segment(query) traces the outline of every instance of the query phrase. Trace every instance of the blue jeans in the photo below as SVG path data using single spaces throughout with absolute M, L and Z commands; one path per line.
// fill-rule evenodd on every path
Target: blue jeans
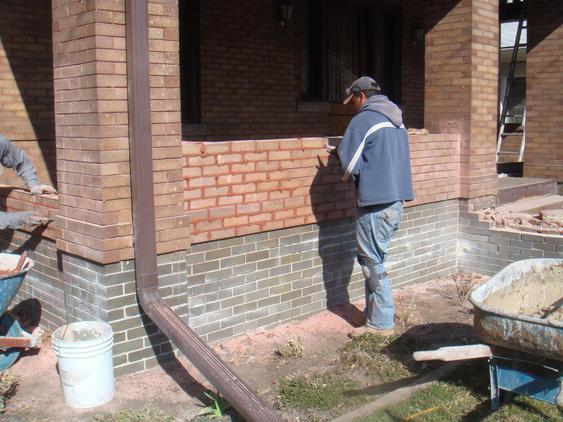
M 403 204 L 401 200 L 393 203 L 357 208 L 356 230 L 358 254 L 358 260 L 365 278 L 365 288 L 366 304 L 365 313 L 367 326 L 380 329 L 391 329 L 394 325 L 394 305 L 390 287 L 390 281 L 384 267 L 384 263 L 392 236 L 398 230 L 403 211 Z

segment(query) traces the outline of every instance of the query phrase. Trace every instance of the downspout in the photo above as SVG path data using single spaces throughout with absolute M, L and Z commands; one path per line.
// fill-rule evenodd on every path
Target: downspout
M 138 297 L 142 309 L 159 328 L 215 387 L 219 392 L 247 421 L 264 422 L 281 422 L 281 418 L 258 397 L 235 374 L 174 312 L 163 300 L 158 290 L 157 262 L 155 232 L 154 192 L 153 177 L 151 121 L 149 65 L 148 20 L 148 0 L 126 0 L 126 40 L 128 95 L 128 110 L 130 149 L 132 203 L 135 263 Z

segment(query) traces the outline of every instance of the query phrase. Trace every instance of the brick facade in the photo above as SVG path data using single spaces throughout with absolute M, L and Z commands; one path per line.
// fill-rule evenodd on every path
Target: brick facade
M 433 133 L 461 133 L 460 193 L 463 198 L 471 198 L 497 194 L 497 178 L 495 160 L 498 71 L 498 0 L 434 0 L 425 3 L 426 30 L 425 71 L 426 88 L 425 93 L 425 126 Z
M 563 77 L 561 51 L 563 44 L 563 25 L 561 17 L 563 13 L 563 3 L 555 0 L 534 0 L 528 7 L 528 45 L 526 69 L 526 143 L 524 172 L 526 176 L 552 178 L 563 183 L 563 139 L 561 135 L 561 127 L 563 123 Z
M 296 139 L 207 143 L 184 142 L 185 170 L 185 205 L 192 227 L 192 243 L 207 241 L 349 217 L 354 216 L 355 204 L 352 184 L 341 182 L 336 159 L 327 153 L 326 146 L 329 140 L 325 138 Z M 410 143 L 415 199 L 409 206 L 440 201 L 459 197 L 459 135 L 430 135 L 426 136 L 410 136 Z
M 153 0 L 149 6 L 151 101 L 159 283 L 162 296 L 207 342 L 266 327 L 363 296 L 362 277 L 354 258 L 353 189 L 340 181 L 335 164 L 325 151 L 326 131 L 339 130 L 351 113 L 336 105 L 306 103 L 300 100 L 300 18 L 304 1 L 295 1 L 295 21 L 285 29 L 279 27 L 276 4 L 258 0 L 233 4 L 213 0 L 202 2 L 202 105 L 209 142 L 181 142 L 178 5 L 176 0 Z M 56 165 L 59 196 L 32 197 L 18 190 L 2 197 L 8 210 L 39 208 L 58 219 L 43 232 L 3 231 L 2 247 L 14 251 L 28 250 L 36 264 L 19 292 L 18 299 L 40 303 L 43 325 L 51 329 L 76 320 L 95 319 L 109 321 L 115 333 L 114 361 L 118 374 L 143 370 L 172 355 L 173 347 L 139 308 L 136 295 L 132 237 L 124 0 L 51 0 L 52 10 L 31 2 L 10 0 L 0 4 L 0 76 L 0 116 L 8 135 L 25 146 L 34 141 L 45 152 L 56 128 Z M 559 241 L 535 235 L 499 234 L 467 212 L 468 204 L 457 197 L 471 198 L 471 206 L 484 206 L 496 191 L 494 160 L 497 60 L 497 2 L 492 0 L 434 0 L 426 2 L 401 0 L 393 3 L 401 5 L 401 100 L 408 126 L 421 126 L 423 103 L 427 125 L 436 134 L 410 137 L 416 200 L 408 205 L 400 231 L 392 242 L 388 268 L 395 287 L 432 278 L 460 268 L 489 272 L 518 257 L 561 255 Z M 539 63 L 545 62 L 560 32 L 546 34 L 535 53 Z M 420 25 L 426 26 L 425 48 L 412 39 L 412 31 Z M 31 146 L 29 155 L 45 167 L 50 155 Z M 285 137 L 290 138 L 234 142 L 233 139 Z M 532 80 L 531 113 L 535 87 L 546 88 Z M 52 51 L 53 72 L 46 64 Z M 52 19 L 52 50 L 48 23 Z
M 304 42 L 303 27 L 305 0 L 294 2 L 294 18 L 286 28 L 279 25 L 278 3 L 262 0 L 254 0 L 233 4 L 227 1 L 211 0 L 201 2 L 201 98 L 202 120 L 205 130 L 194 136 L 188 127 L 186 135 L 189 139 L 214 141 L 218 140 L 283 138 L 287 137 L 341 135 L 351 115 L 348 107 L 340 107 L 336 104 L 301 101 L 301 47 Z M 407 125 L 414 127 L 422 127 L 424 93 L 423 68 L 423 45 L 412 41 L 412 28 L 421 26 L 421 2 L 409 0 L 388 2 L 401 6 L 401 68 L 396 70 L 402 81 L 401 101 Z
M 63 230 L 56 246 L 59 250 L 102 263 L 107 263 L 132 258 L 131 195 L 130 191 L 124 1 L 103 1 L 53 0 L 55 102 L 57 141 L 57 166 L 59 177 L 59 217 L 56 224 Z M 178 62 L 178 32 L 177 3 L 172 0 L 150 2 L 150 57 L 152 124 L 157 238 L 157 251 L 162 253 L 185 249 L 189 230 L 183 212 L 180 130 Z
M 40 180 L 46 183 L 56 184 L 53 91 L 51 8 L 48 2 L 38 2 L 31 0 L 7 0 L 0 3 L 0 133 L 10 139 L 18 146 L 25 150 L 35 165 Z M 22 182 L 11 169 L 2 174 L 2 183 L 13 186 L 23 186 Z

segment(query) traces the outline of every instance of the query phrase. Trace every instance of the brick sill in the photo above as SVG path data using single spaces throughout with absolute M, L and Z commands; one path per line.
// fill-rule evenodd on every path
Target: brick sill
M 57 215 L 58 203 L 58 195 L 49 195 L 45 194 L 35 196 L 24 190 L 22 188 L 0 184 L 0 210 L 6 212 L 32 211 L 36 210 L 49 218 L 55 219 Z M 54 240 L 58 237 L 59 229 L 56 225 L 56 221 L 52 221 L 48 226 L 36 228 L 32 231 L 21 229 L 22 231 L 35 234 L 48 239 Z

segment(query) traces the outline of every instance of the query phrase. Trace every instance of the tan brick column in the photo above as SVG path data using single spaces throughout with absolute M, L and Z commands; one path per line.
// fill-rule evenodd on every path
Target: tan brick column
M 425 2 L 425 15 L 427 30 L 425 46 L 425 125 L 431 132 L 452 133 L 461 133 L 460 158 L 460 197 L 473 198 L 497 194 L 497 178 L 495 160 L 497 109 L 498 61 L 498 0 L 432 0 Z
M 563 183 L 563 139 L 561 135 L 563 124 L 563 60 L 561 54 L 561 50 L 563 46 L 563 2 L 555 0 L 536 0 L 528 4 L 528 43 L 526 79 L 526 97 L 527 110 L 525 162 L 524 170 L 525 176 L 554 178 Z
M 124 0 L 53 0 L 53 35 L 57 163 L 59 187 L 59 218 L 57 223 L 63 230 L 57 241 L 57 249 L 102 263 L 115 262 L 133 257 L 128 124 Z M 151 82 L 153 151 L 156 205 L 157 251 L 163 253 L 185 249 L 188 244 L 188 226 L 183 210 L 182 155 L 180 131 L 178 32 L 177 3 L 173 0 L 161 0 L 150 4 Z

